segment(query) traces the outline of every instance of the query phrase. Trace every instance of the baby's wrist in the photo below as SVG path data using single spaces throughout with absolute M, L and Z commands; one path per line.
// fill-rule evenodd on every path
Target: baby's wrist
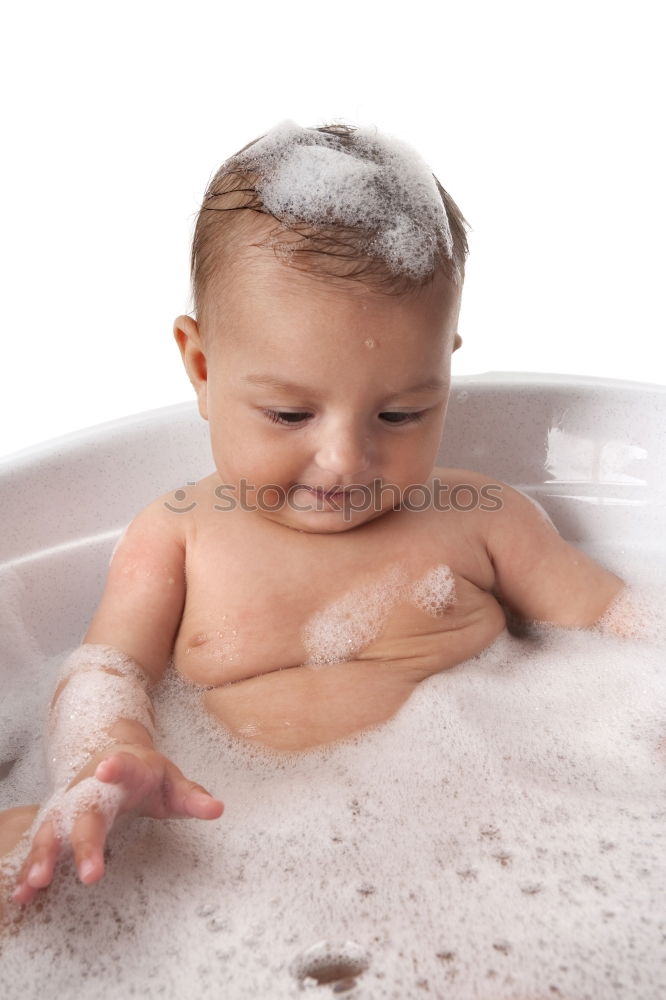
M 126 753 L 132 754 L 142 759 L 145 751 L 154 749 L 150 743 L 131 740 L 110 740 L 108 744 L 91 754 L 83 766 L 68 784 L 55 792 L 68 793 L 80 784 L 88 779 L 95 779 L 105 784 L 104 779 L 97 779 L 97 770 L 100 764 L 112 758 L 117 754 Z
M 154 742 L 151 734 L 144 725 L 137 721 L 125 719 L 120 719 L 106 730 L 110 740 L 109 744 L 103 752 L 107 755 L 109 750 L 113 750 L 116 745 L 137 745 L 149 749 L 154 749 Z
M 84 771 L 88 773 L 91 762 L 100 752 L 106 756 L 117 745 L 132 745 L 146 749 L 153 749 L 154 713 L 147 691 L 149 680 L 139 664 L 122 651 L 109 646 L 84 643 L 69 656 L 61 668 L 60 685 L 49 714 L 49 767 L 54 789 L 69 786 L 74 778 Z

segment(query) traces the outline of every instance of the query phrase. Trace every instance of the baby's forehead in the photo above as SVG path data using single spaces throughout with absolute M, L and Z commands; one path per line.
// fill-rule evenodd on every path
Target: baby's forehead
M 330 270 L 320 253 L 311 253 L 302 233 L 275 227 L 275 220 L 255 214 L 243 213 L 243 224 L 221 250 L 203 298 L 205 325 L 220 331 L 239 325 L 249 332 L 254 322 L 270 319 L 280 311 L 295 316 L 317 317 L 333 310 L 338 316 L 347 314 L 352 321 L 363 315 L 384 317 L 390 321 L 397 312 L 408 320 L 425 310 L 441 310 L 459 299 L 460 289 L 443 268 L 437 269 L 428 283 L 397 287 L 390 279 L 377 282 L 377 272 L 368 276 L 364 268 L 366 260 L 355 259 L 349 274 L 339 274 L 336 260 Z
M 304 369 L 314 365 L 321 367 L 321 359 L 329 356 L 336 360 L 344 355 L 353 366 L 358 355 L 372 357 L 384 363 L 390 355 L 404 356 L 417 365 L 422 354 L 438 356 L 452 339 L 452 318 L 457 306 L 437 284 L 409 297 L 396 297 L 365 288 L 360 282 L 325 279 L 291 270 L 279 262 L 256 258 L 254 267 L 239 271 L 235 281 L 227 282 L 226 291 L 216 297 L 206 325 L 205 342 L 219 360 L 226 363 L 230 357 L 280 361 L 280 365 L 294 363 Z
M 397 297 L 384 294 L 363 281 L 333 273 L 323 273 L 317 268 L 303 267 L 302 261 L 296 262 L 286 254 L 276 255 L 272 249 L 245 244 L 230 251 L 210 282 L 206 298 L 210 307 L 221 306 L 225 309 L 236 306 L 246 312 L 254 306 L 263 309 L 267 301 L 287 305 L 293 302 L 328 305 L 346 302 L 384 305 Z

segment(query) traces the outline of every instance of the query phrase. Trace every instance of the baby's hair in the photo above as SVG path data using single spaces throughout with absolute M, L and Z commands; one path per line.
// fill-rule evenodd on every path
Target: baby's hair
M 243 247 L 272 247 L 275 257 L 294 268 L 331 281 L 356 281 L 387 295 L 404 295 L 425 287 L 440 269 L 455 283 L 462 283 L 468 250 L 466 221 L 456 204 L 415 151 L 399 140 L 381 135 L 377 130 L 336 123 L 306 130 L 287 120 L 225 160 L 210 182 L 197 216 L 191 250 L 191 275 L 194 312 L 201 321 L 207 292 L 232 266 Z M 256 239 L 262 215 L 264 239 Z M 264 234 L 271 218 L 279 223 Z

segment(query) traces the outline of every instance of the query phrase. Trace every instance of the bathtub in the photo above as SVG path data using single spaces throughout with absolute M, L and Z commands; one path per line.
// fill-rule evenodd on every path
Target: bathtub
M 3 523 L 0 582 L 4 600 L 22 627 L 12 638 L 11 657 L 0 664 L 3 691 L 15 688 L 29 659 L 54 666 L 54 658 L 80 641 L 100 597 L 113 545 L 136 512 L 159 494 L 195 483 L 213 470 L 206 425 L 192 403 L 183 403 L 98 425 L 8 456 L 0 462 L 0 495 Z M 666 552 L 666 386 L 552 375 L 491 373 L 454 379 L 439 464 L 474 469 L 513 484 L 540 502 L 567 540 L 608 553 L 609 565 L 626 553 L 663 563 Z M 290 996 L 307 989 L 345 992 L 353 997 L 420 996 L 426 988 L 407 978 L 393 995 L 388 971 L 381 992 L 377 983 L 365 993 L 362 960 L 353 979 L 355 943 L 346 943 L 349 973 L 321 987 L 298 971 L 298 953 L 307 954 L 307 941 L 294 939 L 292 948 L 276 958 L 273 993 L 262 993 L 257 971 L 247 970 L 247 992 L 215 993 L 213 972 L 191 995 Z M 0 779 L 10 773 L 16 741 L 0 739 Z M 167 979 L 153 995 L 182 995 L 165 957 L 160 962 Z M 81 996 L 121 996 L 101 979 L 77 993 Z M 452 977 L 428 986 L 430 996 L 458 996 Z M 139 995 L 152 996 L 149 967 Z M 346 935 L 332 925 L 331 935 L 336 941 Z M 19 804 L 1 799 L 0 809 Z M 487 995 L 524 996 L 506 991 Z M 385 942 L 376 949 L 396 947 Z M 37 780 L 34 795 L 42 791 Z

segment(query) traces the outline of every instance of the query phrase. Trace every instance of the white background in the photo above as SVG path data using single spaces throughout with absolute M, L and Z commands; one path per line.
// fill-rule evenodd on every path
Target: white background
M 3 14 L 1 78 L 3 155 L 0 165 L 2 324 L 0 455 L 114 417 L 193 398 L 171 331 L 174 316 L 189 309 L 188 256 L 194 216 L 209 177 L 226 157 L 285 118 L 310 127 L 338 121 L 375 126 L 414 145 L 458 203 L 473 229 L 460 331 L 465 343 L 454 359 L 454 372 L 543 371 L 666 383 L 664 275 L 665 255 L 664 61 L 660 2 L 471 0 L 414 0 L 407 4 L 347 2 L 242 3 L 117 1 L 112 4 L 25 1 Z

